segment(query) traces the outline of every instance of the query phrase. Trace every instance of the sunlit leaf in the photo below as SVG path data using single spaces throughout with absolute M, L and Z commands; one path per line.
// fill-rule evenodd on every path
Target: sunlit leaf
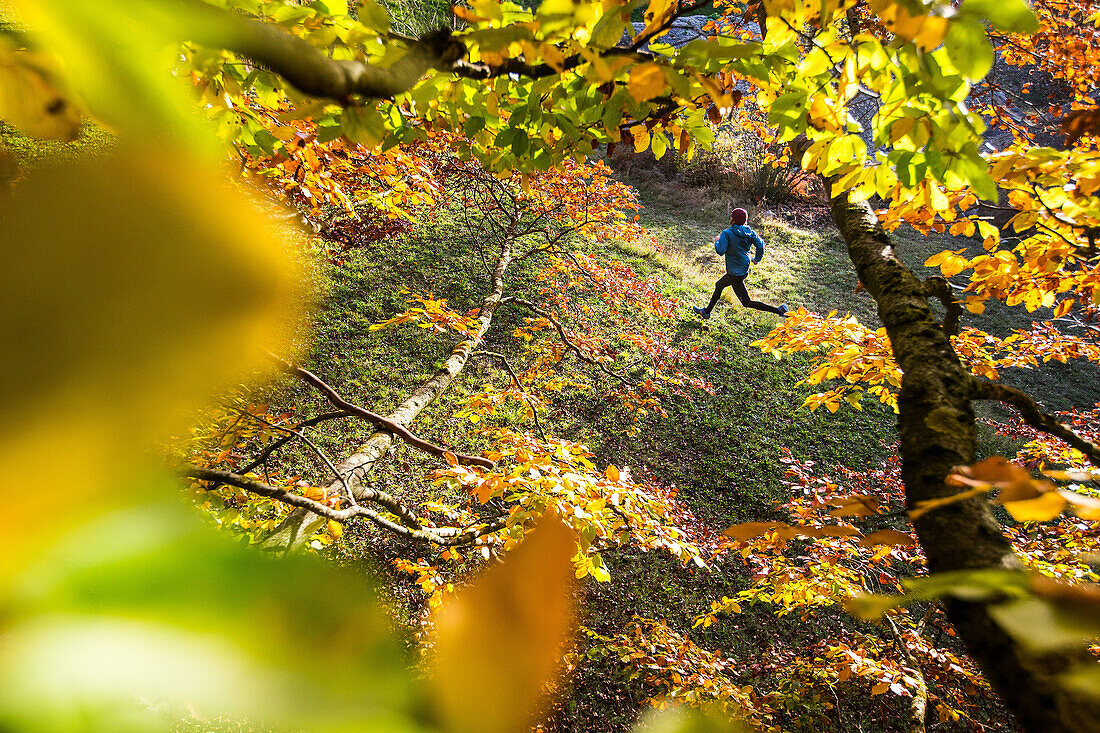
M 573 593 L 574 581 L 571 559 L 577 548 L 573 533 L 554 515 L 546 516 L 517 549 L 509 553 L 504 563 L 490 569 L 446 602 L 436 619 L 437 638 L 433 682 L 436 691 L 435 710 L 444 730 L 501 732 L 522 730 L 534 720 L 545 685 L 552 682 L 573 629 L 574 609 Z

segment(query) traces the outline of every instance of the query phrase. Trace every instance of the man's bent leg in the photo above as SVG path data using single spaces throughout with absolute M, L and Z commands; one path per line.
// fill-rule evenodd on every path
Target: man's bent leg
M 760 302 L 751 300 L 744 283 L 746 275 L 732 278 L 731 286 L 733 291 L 743 306 L 749 308 L 773 313 L 781 315 L 785 312 L 778 307 L 773 306 Z

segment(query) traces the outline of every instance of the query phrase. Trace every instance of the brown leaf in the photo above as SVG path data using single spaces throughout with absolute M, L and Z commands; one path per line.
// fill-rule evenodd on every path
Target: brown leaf
M 1072 145 L 1084 135 L 1100 135 L 1100 107 L 1086 109 L 1074 110 L 1067 114 L 1061 125 L 1061 129 L 1066 136 L 1066 145 Z
M 916 541 L 909 534 L 895 530 L 889 529 L 877 531 L 865 536 L 859 543 L 868 547 L 879 545 L 900 546 L 916 546 Z
M 504 562 L 490 569 L 444 604 L 436 619 L 437 637 L 433 682 L 436 693 L 433 699 L 441 727 L 446 731 L 505 732 L 527 730 L 535 720 L 544 689 L 559 670 L 564 649 L 574 629 L 574 576 L 571 559 L 576 550 L 576 535 L 555 515 L 546 515 L 518 548 L 508 554 Z
M 850 516 L 864 517 L 875 515 L 880 505 L 879 501 L 870 495 L 855 495 L 834 501 L 835 508 L 829 510 L 828 515 L 837 517 Z

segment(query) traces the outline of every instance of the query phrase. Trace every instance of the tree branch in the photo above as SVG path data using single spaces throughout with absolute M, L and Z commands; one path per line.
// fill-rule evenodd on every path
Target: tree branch
M 276 451 L 295 438 L 295 434 L 288 434 L 265 447 L 250 463 L 241 470 L 242 474 L 250 473 L 262 464 Z M 348 412 L 340 410 L 318 415 L 297 424 L 297 430 L 315 425 L 333 419 L 353 416 Z
M 429 454 L 444 458 L 446 453 L 452 453 L 460 463 L 479 466 L 491 470 L 495 464 L 487 459 L 481 457 L 469 456 L 448 450 L 418 437 L 402 425 L 364 408 L 349 402 L 342 397 L 330 386 L 311 372 L 303 368 L 294 366 L 274 354 L 268 352 L 269 357 L 284 371 L 299 378 L 318 389 L 333 406 L 341 410 L 364 418 L 378 429 L 387 431 L 399 437 L 407 443 Z
M 1026 392 L 1004 385 L 974 379 L 972 389 L 973 399 L 998 401 L 1010 405 L 1018 410 L 1025 423 L 1038 430 L 1062 440 L 1085 455 L 1095 465 L 1100 466 L 1100 448 L 1058 422 L 1053 416 L 1042 411 L 1038 404 Z
M 322 461 L 330 470 L 342 486 L 349 501 L 352 505 L 356 506 L 357 502 L 345 478 L 336 467 L 328 456 L 311 440 L 299 431 L 286 427 L 277 425 L 259 416 L 242 410 L 242 414 L 259 422 L 275 430 L 285 433 L 289 437 L 296 437 L 303 441 Z
M 959 323 L 962 311 L 962 307 L 953 296 L 949 282 L 941 276 L 933 276 L 924 281 L 927 294 L 932 297 L 936 297 L 943 305 L 946 311 L 942 326 L 948 336 L 957 336 L 959 332 Z
M 497 531 L 506 525 L 506 518 L 498 518 L 466 528 L 412 528 L 395 523 L 367 507 L 358 505 L 343 509 L 337 509 L 297 494 L 230 472 L 194 466 L 189 466 L 179 471 L 182 476 L 199 480 L 234 486 L 255 494 L 268 497 L 287 504 L 304 509 L 332 521 L 345 523 L 357 517 L 363 517 L 377 526 L 407 539 L 430 543 L 441 546 L 450 547 L 469 543 L 484 535 Z
M 563 327 L 554 317 L 551 313 L 528 301 L 511 296 L 508 301 L 526 307 L 538 315 L 546 319 L 553 325 L 564 345 L 581 360 L 600 369 L 609 375 L 625 383 L 630 382 L 625 375 L 613 370 L 600 360 L 586 354 L 574 342 L 570 340 Z
M 408 90 L 431 68 L 447 68 L 466 55 L 466 46 L 447 30 L 433 31 L 409 43 L 407 53 L 389 66 L 384 68 L 353 60 L 333 60 L 316 47 L 275 25 L 193 0 L 182 0 L 186 13 L 180 13 L 183 27 L 176 28 L 186 39 L 206 46 L 230 50 L 277 74 L 301 92 L 314 96 L 344 102 L 356 95 L 369 98 L 389 98 Z

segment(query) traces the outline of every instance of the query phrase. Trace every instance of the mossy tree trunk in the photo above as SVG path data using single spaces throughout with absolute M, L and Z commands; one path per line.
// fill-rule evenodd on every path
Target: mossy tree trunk
M 880 317 L 891 340 L 894 355 L 904 374 L 899 396 L 899 427 L 902 473 L 908 506 L 958 493 L 944 482 L 952 467 L 975 463 L 976 427 L 972 404 L 974 379 L 962 365 L 944 328 L 935 318 L 928 301 L 929 288 L 896 258 L 891 240 L 867 203 L 851 203 L 844 193 L 832 200 L 832 216 L 847 246 L 861 282 L 876 301 Z M 1045 733 L 1100 731 L 1100 699 L 1068 690 L 1057 677 L 1078 659 L 1073 654 L 1031 654 L 1007 634 L 991 617 L 986 603 L 948 602 L 948 615 L 973 658 L 1025 730 Z M 977 497 L 928 512 L 915 521 L 917 533 L 932 572 L 993 568 L 1018 568 L 1022 566 L 994 516 L 988 498 Z

